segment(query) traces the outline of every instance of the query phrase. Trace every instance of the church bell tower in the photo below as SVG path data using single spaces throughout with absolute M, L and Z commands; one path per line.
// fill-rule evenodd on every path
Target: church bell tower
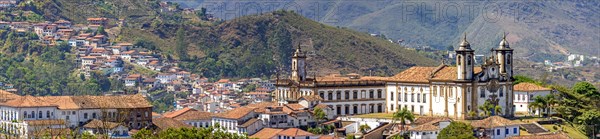
M 500 66 L 499 69 L 501 74 L 506 74 L 508 78 L 512 77 L 512 68 L 513 58 L 512 60 L 513 53 L 513 49 L 509 47 L 509 44 L 507 40 L 506 39 L 506 34 L 504 34 L 502 39 L 499 44 L 499 48 L 495 49 L 498 62 Z
M 457 80 L 472 80 L 473 78 L 474 63 L 473 58 L 474 54 L 474 50 L 472 50 L 469 43 L 466 39 L 466 32 L 463 38 L 463 39 L 459 45 L 459 49 L 455 50 L 456 54 L 457 74 Z
M 306 79 L 306 65 L 305 60 L 306 62 L 306 56 L 304 52 L 302 52 L 300 47 L 298 44 L 298 47 L 294 53 L 292 59 L 292 66 L 291 79 L 298 82 L 307 80 Z

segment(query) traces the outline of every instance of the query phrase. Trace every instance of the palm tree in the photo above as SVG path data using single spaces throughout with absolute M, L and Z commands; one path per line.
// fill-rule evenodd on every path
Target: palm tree
M 529 106 L 528 107 L 533 110 L 539 110 L 542 106 L 543 105 L 539 102 L 534 102 L 536 101 L 529 103 Z M 540 112 L 540 117 L 541 115 L 541 110 Z
M 485 117 L 486 116 L 491 116 L 491 114 L 490 110 L 495 107 L 490 103 L 490 102 L 486 100 L 483 105 L 479 106 L 478 105 L 478 109 L 482 111 Z
M 500 105 L 496 105 L 494 108 L 496 115 L 498 115 L 502 114 L 502 107 Z
M 548 111 L 546 111 L 548 115 L 550 115 L 550 111 L 554 108 L 554 105 L 558 103 L 558 101 L 553 94 L 550 94 L 544 97 L 544 98 L 546 102 L 547 106 L 546 105 L 547 110 Z
M 365 132 L 371 129 L 370 126 L 366 125 L 368 124 L 362 124 L 364 125 L 360 125 L 359 130 L 360 131 L 364 134 L 365 133 L 367 133 Z
M 546 109 L 548 105 L 548 101 L 547 103 L 546 97 L 539 96 L 535 96 L 537 97 L 534 97 L 534 101 L 529 104 L 531 108 L 532 107 L 537 108 L 539 110 L 540 116 L 541 118 L 543 115 L 543 114 L 541 110 L 546 110 Z M 531 106 L 532 105 L 534 106 Z
M 412 112 L 405 108 L 402 109 L 394 113 L 393 116 L 392 122 L 395 123 L 395 121 L 400 120 L 401 125 L 400 130 L 400 132 L 402 132 L 407 120 L 411 122 L 412 123 L 414 121 L 415 117 L 412 113 Z

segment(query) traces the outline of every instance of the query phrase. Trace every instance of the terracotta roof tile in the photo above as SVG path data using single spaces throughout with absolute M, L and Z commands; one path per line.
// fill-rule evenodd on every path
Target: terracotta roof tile
M 255 118 L 253 118 L 247 121 L 241 125 L 238 126 L 240 127 L 247 127 L 255 123 L 256 122 L 261 122 L 262 120 Z
M 570 137 L 563 133 L 552 133 L 550 134 L 543 134 L 533 135 L 515 136 L 509 137 L 506 139 L 571 139 Z
M 300 104 L 296 103 L 292 104 L 286 104 L 284 105 L 292 110 L 296 111 L 297 110 L 301 110 L 306 108 Z
M 289 128 L 287 129 L 282 131 L 276 134 L 279 135 L 292 137 L 303 136 L 311 136 L 315 135 L 311 133 L 297 128 Z
M 220 118 L 233 119 L 239 119 L 252 112 L 257 108 L 247 107 L 240 107 L 223 113 L 216 114 L 215 116 Z
M 418 125 L 420 125 L 430 123 L 436 123 L 440 121 L 452 120 L 450 118 L 446 117 L 439 117 L 423 116 L 425 117 L 420 117 L 413 121 L 411 124 Z
M 430 73 L 437 67 L 416 67 L 416 66 L 405 70 L 389 78 L 391 82 L 392 81 L 405 82 L 411 82 L 426 83 L 430 82 L 428 80 Z
M 499 116 L 492 116 L 485 119 L 471 122 L 471 125 L 476 128 L 484 128 L 488 129 L 496 127 L 503 127 L 507 126 L 520 125 L 521 123 L 513 121 L 503 118 Z
M 221 79 L 216 82 L 221 83 L 227 83 L 231 81 L 228 79 Z
M 458 79 L 457 74 L 457 67 L 443 66 L 443 68 L 438 70 L 434 75 L 432 78 L 432 79 L 439 80 L 454 80 Z M 481 67 L 474 67 L 474 74 L 476 74 L 482 71 Z
M 180 110 L 168 112 L 163 114 L 163 117 L 172 118 L 176 117 L 180 115 L 189 111 L 194 111 L 196 110 L 188 107 L 187 107 L 185 108 L 184 108 Z
M 266 139 L 270 139 L 275 136 L 280 132 L 284 130 L 283 129 L 267 128 L 263 128 L 263 129 L 259 131 L 253 135 L 248 138 Z
M 322 108 L 320 109 L 330 108 L 328 105 L 321 103 L 318 104 L 313 107 L 316 108 Z
M 515 91 L 549 91 L 552 89 L 547 88 L 531 83 L 520 83 L 516 85 L 513 86 L 515 87 L 513 87 Z
M 267 95 L 270 93 L 264 92 L 249 92 L 245 94 L 249 95 Z
M 438 126 L 437 126 L 430 124 L 422 124 L 424 125 L 420 125 L 413 128 L 410 128 L 409 131 L 437 131 L 439 129 Z
M 174 117 L 174 119 L 182 121 L 191 120 L 211 120 L 213 113 L 208 112 L 196 111 L 188 111 L 178 116 Z
M 154 125 L 162 130 L 165 130 L 169 128 L 178 128 L 185 127 L 189 128 L 193 127 L 180 121 L 176 120 L 172 118 L 167 118 L 163 117 L 161 118 L 156 118 L 152 119 L 152 122 Z

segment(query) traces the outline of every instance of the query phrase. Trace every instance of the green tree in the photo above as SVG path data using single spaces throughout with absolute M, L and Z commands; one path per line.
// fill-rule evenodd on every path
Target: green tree
M 600 132 L 600 129 L 591 127 L 600 125 L 600 111 L 595 109 L 591 109 L 593 110 L 584 110 L 581 115 L 576 117 L 574 122 L 580 125 L 585 128 L 584 131 L 588 133 L 598 133 L 599 130 Z M 592 131 L 595 130 L 597 131 Z
M 537 96 L 533 98 L 533 102 L 530 102 L 529 107 L 538 111 L 540 115 L 538 116 L 542 117 L 543 115 L 543 114 L 542 110 L 546 110 L 546 109 L 548 105 L 548 103 L 545 97 L 539 96 Z
M 187 45 L 185 42 L 185 34 L 183 25 L 180 26 L 176 33 L 176 51 L 178 55 L 180 60 L 184 60 L 182 61 L 188 60 L 187 49 Z
M 475 139 L 475 137 L 473 135 L 473 127 L 470 125 L 465 123 L 454 121 L 452 122 L 445 128 L 441 130 L 437 137 L 437 138 L 442 139 Z
M 572 87 L 574 92 L 585 96 L 594 99 L 600 99 L 600 93 L 597 88 L 593 87 L 595 86 L 588 82 L 578 82 Z
M 486 100 L 483 105 L 478 106 L 478 109 L 481 110 L 481 111 L 483 115 L 481 116 L 491 116 L 491 110 L 495 108 L 495 106 L 488 101 Z
M 207 9 L 203 7 L 198 11 L 196 11 L 196 15 L 202 20 L 208 20 L 206 13 Z
M 320 123 L 320 122 L 326 119 L 326 113 L 320 108 L 315 108 L 313 112 L 313 116 L 317 122 L 319 125 Z
M 359 126 L 359 131 L 360 131 L 364 134 L 365 133 L 372 128 L 366 124 L 364 124 Z
M 558 102 L 558 101 L 555 96 L 556 95 L 551 94 L 547 94 L 549 95 L 544 96 L 544 100 L 546 101 L 546 110 L 547 108 L 546 112 L 549 114 L 552 112 L 555 107 L 555 106 Z
M 107 31 L 106 33 L 104 26 L 100 26 L 100 28 L 99 26 L 96 32 L 96 34 L 105 35 L 107 35 Z
M 542 85 L 542 82 L 536 80 L 526 76 L 520 75 L 517 75 L 513 76 L 514 80 L 514 84 L 517 84 L 525 82 L 526 83 L 533 83 L 538 85 Z
M 412 112 L 405 108 L 401 108 L 403 109 L 397 111 L 393 114 L 393 118 L 392 119 L 393 123 L 395 123 L 395 121 L 400 120 L 401 126 L 400 131 L 401 133 L 404 129 L 405 124 L 406 126 L 406 122 L 407 120 L 411 122 L 411 123 L 415 120 L 415 116 L 412 113 Z
M 502 111 L 502 107 L 500 105 L 496 105 L 494 108 L 494 112 L 495 110 L 496 115 L 504 113 Z

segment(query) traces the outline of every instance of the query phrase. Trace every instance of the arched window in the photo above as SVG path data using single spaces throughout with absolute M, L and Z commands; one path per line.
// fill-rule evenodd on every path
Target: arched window
M 426 103 L 427 101 L 426 102 L 427 98 L 425 94 L 423 96 L 423 103 Z
M 499 90 L 499 97 L 503 97 L 503 88 L 505 87 L 500 87 Z
M 347 90 L 345 92 L 345 99 L 348 100 L 350 99 L 350 92 L 351 91 Z
M 50 111 L 47 111 L 46 114 L 46 118 L 50 118 Z
M 471 56 L 469 55 L 466 60 L 467 61 L 467 65 L 471 65 Z
M 394 99 L 394 92 L 392 90 L 390 93 L 390 100 L 393 101 Z
M 25 111 L 24 110 L 23 116 L 24 118 L 28 118 L 27 112 Z
M 33 111 L 31 111 L 31 117 L 29 118 L 35 118 L 35 112 Z
M 458 58 L 457 65 L 461 65 L 462 58 L 459 54 L 457 57 Z
M 485 89 L 482 87 L 480 87 L 480 98 L 485 98 Z
M 292 67 L 295 69 L 296 69 L 296 61 L 293 61 Z
M 322 99 L 326 98 L 324 96 L 324 91 L 319 91 L 319 95 Z
M 507 61 L 506 59 L 507 63 L 507 64 L 511 64 L 511 56 L 509 55 L 507 55 Z

